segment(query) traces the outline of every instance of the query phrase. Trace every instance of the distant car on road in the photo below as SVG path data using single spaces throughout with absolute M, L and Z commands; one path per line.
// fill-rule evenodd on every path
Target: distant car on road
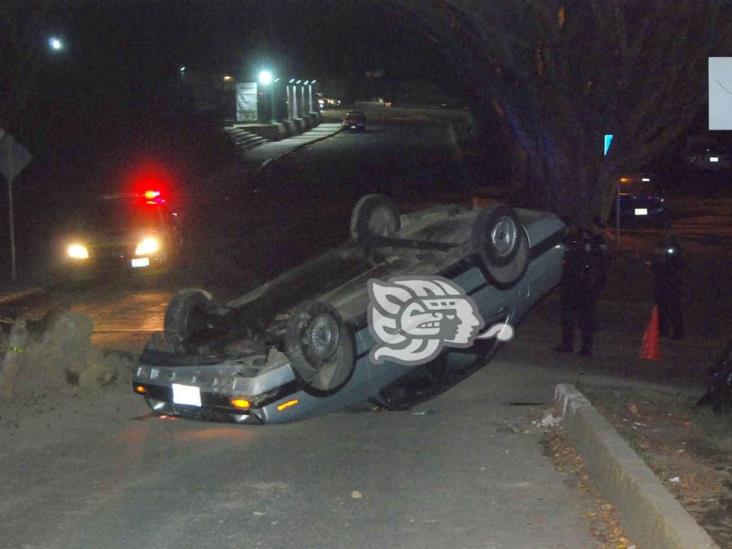
M 121 270 L 144 271 L 168 265 L 179 256 L 182 242 L 182 231 L 177 213 L 171 210 L 159 191 L 150 190 L 139 193 L 130 193 L 100 196 L 80 206 L 70 213 L 62 233 L 58 238 L 56 251 L 64 271 L 69 274 L 91 274 Z
M 346 129 L 350 130 L 361 131 L 365 131 L 366 127 L 366 117 L 364 113 L 360 111 L 349 111 L 345 116 L 343 121 L 343 125 Z
M 712 141 L 702 141 L 690 145 L 687 149 L 685 156 L 685 161 L 688 167 L 695 170 L 710 172 L 714 172 L 728 170 L 732 167 L 732 155 L 728 149 L 719 143 Z

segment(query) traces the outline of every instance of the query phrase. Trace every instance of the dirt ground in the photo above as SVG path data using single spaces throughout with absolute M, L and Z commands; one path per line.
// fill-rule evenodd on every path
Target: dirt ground
M 609 386 L 582 384 L 579 388 L 646 462 L 669 490 L 721 547 L 732 548 L 732 418 L 729 414 L 717 415 L 708 408 L 693 409 L 696 397 L 650 388 Z

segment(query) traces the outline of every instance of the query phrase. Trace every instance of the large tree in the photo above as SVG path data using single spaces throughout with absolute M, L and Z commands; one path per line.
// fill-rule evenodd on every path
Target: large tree
M 679 137 L 706 103 L 707 56 L 729 44 L 729 5 L 718 0 L 430 0 L 391 0 L 399 11 L 417 19 L 419 26 L 461 73 L 479 118 L 487 121 L 498 117 L 508 137 L 514 177 L 525 184 L 526 191 L 548 208 L 562 214 L 588 218 L 608 214 L 618 174 L 640 169 Z M 603 158 L 603 134 L 615 134 L 610 154 Z

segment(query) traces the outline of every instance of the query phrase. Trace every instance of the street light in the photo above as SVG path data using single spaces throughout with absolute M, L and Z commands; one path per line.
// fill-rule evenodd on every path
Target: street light
M 261 72 L 260 70 L 258 77 L 259 83 L 263 85 L 264 86 L 266 86 L 272 83 L 274 77 L 273 76 L 272 72 L 268 70 L 262 70 Z
M 64 43 L 59 37 L 53 36 L 48 39 L 48 45 L 51 50 L 55 52 L 60 51 L 64 49 Z

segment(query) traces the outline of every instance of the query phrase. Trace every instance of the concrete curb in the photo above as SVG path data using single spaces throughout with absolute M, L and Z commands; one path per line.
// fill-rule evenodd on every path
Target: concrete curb
M 615 507 L 618 512 L 622 526 L 640 547 L 672 549 L 699 549 L 719 547 L 663 485 L 656 476 L 611 425 L 572 384 L 558 384 L 555 390 L 555 404 L 561 412 L 564 430 L 568 439 L 579 451 L 594 482 L 602 493 Z
M 341 127 L 334 132 L 329 134 L 307 142 L 302 143 L 291 149 L 277 156 L 264 160 L 258 167 L 255 171 L 255 173 L 260 172 L 267 168 L 270 163 L 279 161 L 280 160 L 288 155 L 293 153 L 305 147 L 324 140 L 334 136 L 342 131 L 344 129 Z

